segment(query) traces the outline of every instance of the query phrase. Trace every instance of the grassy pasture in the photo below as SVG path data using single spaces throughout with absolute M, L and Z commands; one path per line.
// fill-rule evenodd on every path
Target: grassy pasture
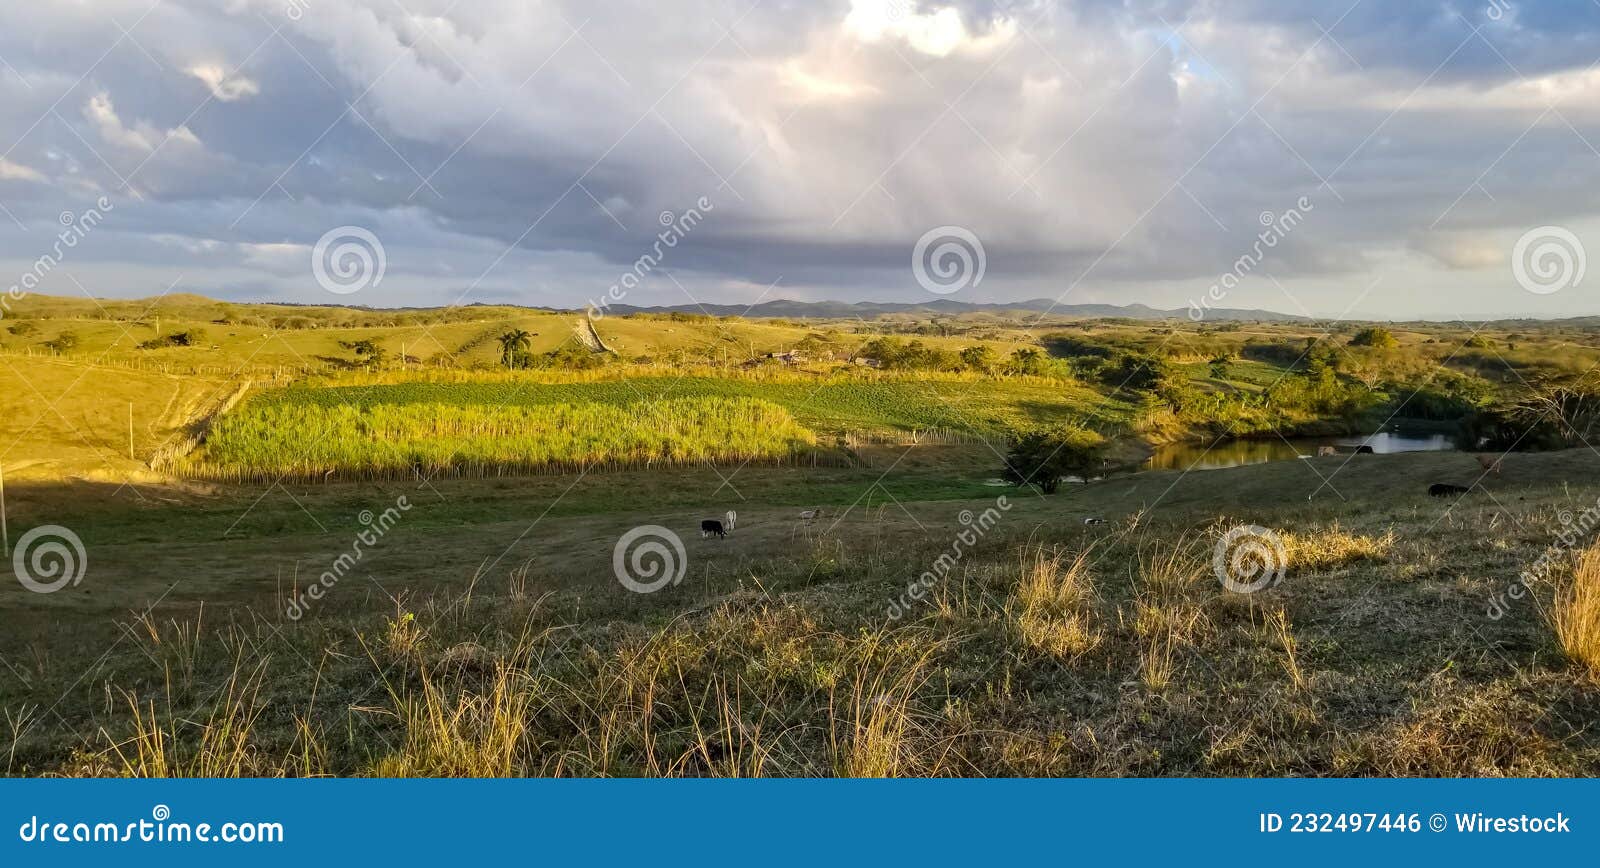
M 148 474 L 147 462 L 158 449 L 181 438 L 184 426 L 238 386 L 216 378 L 184 376 L 69 363 L 59 359 L 0 356 L 0 459 L 9 478 L 61 478 L 80 475 L 104 479 L 121 479 Z
M 18 311 L 33 331 L 0 330 L 0 395 L 11 536 L 49 522 L 74 529 L 89 552 L 84 583 L 46 597 L 0 582 L 0 748 L 8 774 L 394 775 L 1599 775 L 1600 552 L 1561 549 L 1514 600 L 1508 593 L 1600 497 L 1600 457 L 1586 449 L 1508 456 L 1496 476 L 1462 453 L 1327 457 L 1218 471 L 1118 474 L 1044 498 L 997 486 L 1005 427 L 1092 418 L 1131 439 L 1160 396 L 1131 397 L 1098 378 L 882 372 L 846 366 L 836 356 L 884 332 L 941 348 L 1045 346 L 1026 323 L 993 315 L 819 323 L 607 316 L 597 328 L 620 355 L 598 371 L 498 371 L 498 333 L 523 328 L 539 353 L 568 342 L 576 316 L 509 308 L 395 311 L 231 305 L 186 296 L 150 304 L 33 298 Z M 1590 325 L 1496 324 L 1471 348 L 1461 325 L 1394 325 L 1398 348 L 1348 351 L 1340 379 L 1468 369 L 1510 392 L 1526 376 L 1584 369 L 1598 359 Z M 1201 326 L 1110 321 L 1051 325 L 1111 348 L 1162 353 L 1208 399 L 1262 391 L 1322 329 L 1305 324 Z M 1224 591 L 1211 571 L 1212 544 L 1241 523 L 1273 528 L 1286 544 L 1286 581 L 1251 596 Z M 641 596 L 613 574 L 617 540 L 641 525 L 662 525 L 682 538 L 687 566 L 681 583 Z M 346 552 L 364 521 L 405 496 L 412 508 L 320 605 L 296 621 L 283 606 Z M 148 462 L 246 377 L 258 378 L 250 397 L 216 422 L 196 460 L 226 482 L 193 482 L 156 473 Z M 926 593 L 911 587 L 1004 494 L 1010 508 Z M 799 465 L 774 459 L 853 434 L 849 465 Z M 836 357 L 790 368 L 758 358 L 815 335 Z M 195 346 L 137 350 L 138 342 L 196 327 L 208 336 Z M 738 528 L 728 539 L 700 539 L 698 521 L 738 510 Z M 417 467 L 477 466 L 484 477 L 416 479 Z M 367 373 L 349 345 L 375 340 L 390 358 Z M 929 428 L 966 433 L 945 445 L 902 445 Z M 1475 488 L 1457 500 L 1426 496 L 1437 481 Z M 46 357 L 39 346 L 70 330 L 79 343 Z M 1210 358 L 1233 355 L 1226 378 L 1211 378 Z M 134 406 L 134 458 L 126 450 L 128 404 Z M 1341 349 L 1356 326 L 1337 326 L 1329 339 Z
M 24 627 L 0 640 L 0 652 L 27 680 L 0 671 L 0 703 L 14 713 L 9 772 L 109 775 L 189 774 L 930 775 L 1591 775 L 1600 769 L 1600 742 L 1583 722 L 1600 713 L 1600 693 L 1540 614 L 1554 591 L 1543 581 L 1497 620 L 1485 608 L 1562 530 L 1560 514 L 1594 499 L 1595 456 L 1581 451 L 1518 457 L 1477 496 L 1442 502 L 1422 492 L 1429 480 L 1470 481 L 1479 471 L 1466 455 L 1403 455 L 1366 458 L 1337 473 L 1340 457 L 1193 474 L 1155 473 L 1078 487 L 1054 498 L 1021 497 L 960 565 L 896 621 L 885 614 L 962 526 L 958 513 L 993 506 L 993 496 L 946 502 L 846 501 L 819 523 L 798 523 L 792 469 L 751 467 L 734 480 L 757 504 L 722 490 L 721 503 L 740 506 L 741 529 L 727 540 L 701 540 L 691 532 L 719 479 L 706 471 L 665 481 L 646 471 L 544 481 L 521 502 L 515 485 L 490 498 L 482 483 L 444 482 L 438 494 L 403 486 L 418 504 L 353 576 L 303 621 L 284 621 L 280 600 L 348 546 L 354 508 L 382 506 L 395 491 L 317 485 L 269 495 L 262 508 L 296 521 L 287 527 L 188 539 L 192 506 L 152 507 L 141 520 L 174 538 L 91 540 L 92 573 L 75 599 L 0 592 L 0 609 Z M 1290 560 L 1284 584 L 1247 598 L 1222 592 L 1208 570 L 1213 532 L 1220 519 L 1267 524 L 1286 535 Z M 644 596 L 624 592 L 610 576 L 611 545 L 621 531 L 649 521 L 681 530 L 690 564 L 683 585 Z M 535 518 L 557 489 L 569 487 L 598 511 Z M 878 470 L 832 470 L 866 491 Z M 243 508 L 241 491 L 195 517 Z M 1307 502 L 1322 475 L 1338 488 Z M 1086 513 L 1109 519 L 1105 527 L 1083 527 Z M 475 513 L 498 504 L 498 522 Z

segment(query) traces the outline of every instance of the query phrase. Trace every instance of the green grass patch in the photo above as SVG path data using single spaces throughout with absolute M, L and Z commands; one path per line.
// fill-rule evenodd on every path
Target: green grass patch
M 927 376 L 764 379 L 722 376 L 647 376 L 576 382 L 540 382 L 532 378 L 501 378 L 459 382 L 410 382 L 365 386 L 295 387 L 262 394 L 250 406 L 371 407 L 381 405 L 447 404 L 460 406 L 535 407 L 562 404 L 595 404 L 617 407 L 670 399 L 738 399 L 766 401 L 787 409 L 801 425 L 820 432 L 867 431 L 909 431 L 946 428 L 993 436 L 1016 424 L 1035 424 L 1081 417 L 1096 412 L 1105 400 L 1095 392 L 1072 384 L 1046 381 Z M 1112 404 L 1100 412 L 1109 419 L 1125 418 L 1130 408 Z
M 384 404 L 257 403 L 221 418 L 211 432 L 196 468 L 204 476 L 240 479 L 337 475 L 370 478 L 411 474 L 489 475 L 509 470 L 579 469 L 601 464 L 616 466 L 687 465 L 714 462 L 774 461 L 791 457 L 816 439 L 783 408 L 767 402 L 734 398 L 696 397 L 638 402 L 624 406 L 605 404 L 470 405 L 427 402 Z

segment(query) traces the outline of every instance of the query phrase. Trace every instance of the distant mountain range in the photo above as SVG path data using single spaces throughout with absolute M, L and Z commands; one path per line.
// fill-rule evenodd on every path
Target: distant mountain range
M 898 314 L 918 315 L 980 313 L 1009 314 L 1043 314 L 1064 319 L 1123 318 L 1152 321 L 1189 318 L 1188 309 L 1163 310 L 1140 304 L 1121 305 L 1101 304 L 1059 304 L 1047 299 L 993 303 L 973 303 L 944 299 L 913 303 L 806 301 L 780 299 L 749 306 L 734 304 L 689 304 L 653 307 L 612 304 L 606 311 L 613 314 L 682 312 L 726 316 L 839 319 L 873 317 Z M 1263 321 L 1278 322 L 1303 321 L 1308 318 L 1264 310 L 1213 308 L 1206 313 L 1205 321 Z

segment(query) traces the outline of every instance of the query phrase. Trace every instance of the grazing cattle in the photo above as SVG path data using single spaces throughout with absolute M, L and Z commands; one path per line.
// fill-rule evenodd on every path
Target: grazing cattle
M 1470 489 L 1466 487 L 1458 485 L 1443 483 L 1435 483 L 1429 487 L 1428 492 L 1430 496 L 1441 497 L 1456 495 L 1463 495 L 1469 493 Z
M 1333 446 L 1318 446 L 1316 454 L 1317 457 L 1325 457 L 1338 455 L 1337 448 Z
M 1369 445 L 1364 444 L 1357 447 L 1354 453 L 1359 455 L 1366 454 L 1375 454 L 1375 450 Z
M 813 509 L 799 512 L 799 519 L 809 522 L 814 520 L 819 517 L 823 512 L 819 509 Z
M 737 516 L 735 511 L 729 510 L 722 520 L 707 519 L 701 522 L 702 539 L 714 535 L 720 538 L 725 538 L 727 534 L 733 530 Z
M 1493 474 L 1499 476 L 1501 469 L 1501 458 L 1497 456 L 1479 454 L 1474 457 L 1486 474 Z
M 1088 517 L 1082 520 L 1085 526 L 1090 526 L 1101 525 L 1105 523 L 1105 519 L 1098 517 Z

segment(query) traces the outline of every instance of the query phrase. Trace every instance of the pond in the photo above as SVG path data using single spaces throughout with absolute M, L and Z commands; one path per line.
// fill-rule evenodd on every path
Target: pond
M 1320 447 L 1332 447 L 1342 454 L 1348 455 L 1364 444 L 1379 454 L 1425 451 L 1443 451 L 1456 449 L 1453 439 L 1446 434 L 1432 433 L 1386 431 L 1364 436 L 1236 440 L 1225 440 L 1209 446 L 1204 443 L 1176 443 L 1158 447 L 1142 469 L 1209 470 L 1315 456 Z

